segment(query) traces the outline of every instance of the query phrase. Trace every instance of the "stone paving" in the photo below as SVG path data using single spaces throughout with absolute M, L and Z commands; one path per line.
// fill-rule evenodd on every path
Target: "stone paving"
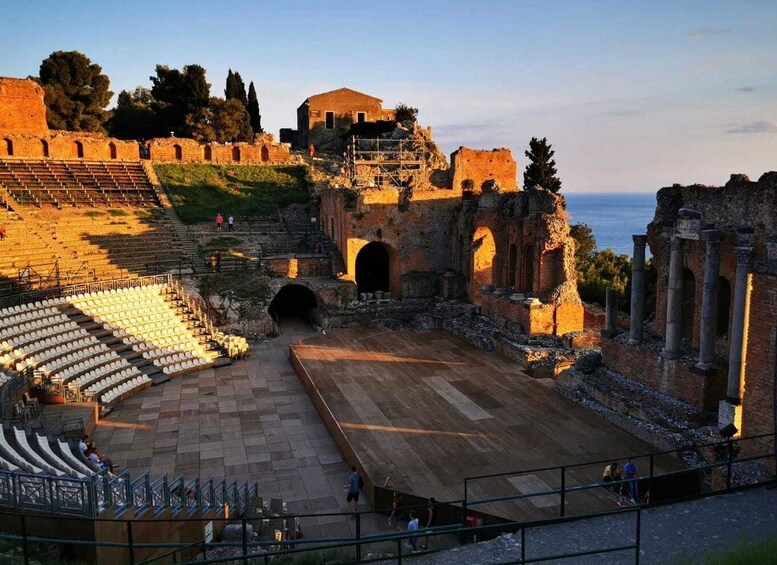
M 260 495 L 265 498 L 282 497 L 289 513 L 347 511 L 343 486 L 350 471 L 288 361 L 288 344 L 310 335 L 311 331 L 292 326 L 291 331 L 276 339 L 252 346 L 250 357 L 230 366 L 193 373 L 148 389 L 122 402 L 98 424 L 93 436 L 99 447 L 135 478 L 148 471 L 153 479 L 166 472 L 170 478 L 184 476 L 258 482 Z M 353 521 L 339 517 L 322 517 L 302 520 L 305 537 L 353 535 Z M 385 519 L 374 521 L 384 528 Z

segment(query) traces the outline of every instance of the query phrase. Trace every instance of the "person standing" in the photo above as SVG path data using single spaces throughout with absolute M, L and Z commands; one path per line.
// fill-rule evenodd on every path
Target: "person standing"
M 221 261 L 222 257 L 220 251 L 217 250 L 215 253 L 215 262 L 216 272 L 221 272 Z
M 230 214 L 227 219 L 228 229 L 229 232 L 234 232 L 234 219 L 232 215 Z
M 436 524 L 436 519 L 435 510 L 436 502 L 435 498 L 431 497 L 428 501 L 427 512 L 427 519 L 425 529 L 433 528 Z M 421 547 L 423 551 L 428 548 L 429 538 L 428 532 Z
M 626 485 L 632 505 L 636 505 L 639 499 L 638 486 L 637 480 L 639 476 L 638 468 L 636 464 L 633 460 L 633 458 L 629 458 L 623 469 L 624 478 L 627 482 Z
M 419 526 L 419 520 L 415 512 L 411 510 L 409 514 L 410 519 L 407 526 L 407 531 L 417 531 Z M 417 548 L 417 537 L 411 537 L 408 541 L 407 548 L 415 551 Z
M 402 518 L 401 510 L 402 504 L 402 495 L 398 491 L 394 491 L 392 498 L 392 509 L 388 519 L 389 527 L 393 529 L 398 532 L 401 531 L 401 526 L 400 528 L 399 522 Z
M 221 231 L 221 227 L 223 223 L 223 218 L 219 211 L 215 219 L 216 229 L 219 233 Z
M 347 495 L 346 500 L 349 507 L 352 512 L 352 517 L 355 518 L 358 512 L 358 502 L 360 493 L 363 487 L 363 481 L 361 477 L 358 473 L 355 466 L 351 467 L 352 472 L 344 486 L 347 490 Z

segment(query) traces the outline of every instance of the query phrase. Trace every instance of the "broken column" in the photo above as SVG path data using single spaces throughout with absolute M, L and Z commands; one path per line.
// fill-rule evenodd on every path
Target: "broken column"
M 612 337 L 618 334 L 617 323 L 617 314 L 618 310 L 617 301 L 618 295 L 616 290 L 611 287 L 606 287 L 606 294 L 605 321 L 605 328 L 602 334 L 607 337 Z
M 749 315 L 749 304 L 751 280 L 751 272 L 753 264 L 753 247 L 735 247 L 737 263 L 731 326 L 731 336 L 729 356 L 728 381 L 726 400 L 731 404 L 737 405 L 741 404 L 741 395 L 745 362 L 744 353 L 747 340 L 747 323 Z
M 645 280 L 644 274 L 645 266 L 645 255 L 647 239 L 647 235 L 632 235 L 634 245 L 633 250 L 631 290 L 630 333 L 629 343 L 635 343 L 643 340 L 644 308 Z
M 721 245 L 720 234 L 719 230 L 705 230 L 700 233 L 701 240 L 705 242 L 706 252 L 705 256 L 703 290 L 700 338 L 699 356 L 696 368 L 702 371 L 708 371 L 712 368 L 715 351 L 715 344 L 717 336 L 717 312 L 718 284 L 720 261 L 720 249 Z
M 671 239 L 671 250 L 667 298 L 665 345 L 661 355 L 672 360 L 681 357 L 681 347 L 682 300 L 683 266 L 683 239 L 675 235 Z

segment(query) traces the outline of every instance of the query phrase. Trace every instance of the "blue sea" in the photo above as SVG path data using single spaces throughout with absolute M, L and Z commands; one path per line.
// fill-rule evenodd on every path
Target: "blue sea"
M 592 229 L 599 251 L 610 247 L 618 254 L 626 254 L 631 256 L 633 249 L 632 234 L 646 234 L 647 225 L 653 219 L 656 203 L 656 193 L 633 193 L 564 193 L 567 205 L 567 211 L 571 217 L 569 221 L 570 225 L 580 223 L 586 224 Z

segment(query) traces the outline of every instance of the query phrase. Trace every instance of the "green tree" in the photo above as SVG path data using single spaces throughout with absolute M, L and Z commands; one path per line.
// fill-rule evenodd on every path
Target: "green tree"
M 556 193 L 560 192 L 561 186 L 561 181 L 557 176 L 556 162 L 552 159 L 555 153 L 552 149 L 546 138 L 538 139 L 533 137 L 530 142 L 530 149 L 524 153 L 529 160 L 524 173 L 524 188 L 532 188 L 538 186 Z
M 589 261 L 596 250 L 597 244 L 591 228 L 586 224 L 583 223 L 579 224 L 574 224 L 570 226 L 570 235 L 576 243 L 575 254 L 575 259 L 578 264 L 585 261 Z
M 154 109 L 157 113 L 160 129 L 165 132 L 171 131 L 177 135 L 188 136 L 192 133 L 187 124 L 187 116 L 196 114 L 208 107 L 210 100 L 210 84 L 206 81 L 206 70 L 199 65 L 187 65 L 181 71 L 162 65 L 156 65 L 156 76 L 149 77 L 152 82 L 151 94 L 154 100 Z
M 108 130 L 112 136 L 122 139 L 145 139 L 166 134 L 160 130 L 156 114 L 153 108 L 154 100 L 149 89 L 142 87 L 137 87 L 133 92 L 123 91 L 119 94 L 116 107 L 113 111 L 111 117 L 107 123 Z
M 252 140 L 253 134 L 250 125 L 250 119 L 247 111 L 237 99 L 226 100 L 214 97 L 210 101 L 209 106 L 187 117 L 186 122 L 193 138 L 203 142 L 220 142 L 225 143 Z
M 44 88 L 48 127 L 53 129 L 80 131 L 106 132 L 103 127 L 110 114 L 105 110 L 113 94 L 109 89 L 110 81 L 99 65 L 92 63 L 89 58 L 77 51 L 56 51 L 41 63 L 39 75 L 40 82 Z
M 253 81 L 249 84 L 247 110 L 249 114 L 251 127 L 254 133 L 257 134 L 264 132 L 261 126 L 261 118 L 258 100 Z
M 226 100 L 236 99 L 247 108 L 248 102 L 244 81 L 243 80 L 238 72 L 232 72 L 230 68 L 228 74 L 226 81 L 225 96 Z
M 418 110 L 417 108 L 414 108 L 400 102 L 395 108 L 396 117 L 396 121 L 399 122 L 409 121 L 414 123 L 417 122 Z

